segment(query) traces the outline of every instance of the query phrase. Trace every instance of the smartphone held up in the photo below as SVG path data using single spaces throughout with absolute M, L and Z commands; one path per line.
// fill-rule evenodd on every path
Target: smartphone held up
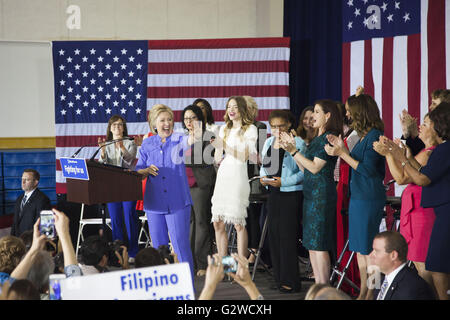
M 46 236 L 47 238 L 52 239 L 56 238 L 55 219 L 55 217 L 53 211 L 49 210 L 42 210 L 40 213 L 40 222 L 39 229 L 40 233 Z

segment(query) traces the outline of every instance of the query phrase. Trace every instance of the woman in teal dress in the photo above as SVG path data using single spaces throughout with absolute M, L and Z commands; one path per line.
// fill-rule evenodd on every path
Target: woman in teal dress
M 378 232 L 383 215 L 386 198 L 383 182 L 385 175 L 385 159 L 373 149 L 373 144 L 383 133 L 384 125 L 380 117 L 378 106 L 371 96 L 364 94 L 350 96 L 346 104 L 347 116 L 351 121 L 351 126 L 357 133 L 360 139 L 350 153 L 344 144 L 341 138 L 333 135 L 327 137 L 331 145 L 327 145 L 325 149 L 329 155 L 341 157 L 351 167 L 350 182 L 349 225 L 349 249 L 357 253 L 357 257 L 360 273 L 361 285 L 359 299 L 370 299 L 371 293 L 367 286 L 367 268 L 369 264 L 369 255 L 372 250 L 373 239 Z
M 283 132 L 281 139 L 281 146 L 292 155 L 297 164 L 304 173 L 303 229 L 303 246 L 309 250 L 310 258 L 316 283 L 328 283 L 330 275 L 330 260 L 329 251 L 333 250 L 335 246 L 336 214 L 336 203 L 337 199 L 336 186 L 334 182 L 334 170 L 337 158 L 326 154 L 324 147 L 327 142 L 326 135 L 333 134 L 338 135 L 342 134 L 342 119 L 336 103 L 330 100 L 320 100 L 315 103 L 313 116 L 314 120 L 314 128 L 318 128 L 318 135 L 310 143 L 304 155 L 296 150 L 293 136 Z

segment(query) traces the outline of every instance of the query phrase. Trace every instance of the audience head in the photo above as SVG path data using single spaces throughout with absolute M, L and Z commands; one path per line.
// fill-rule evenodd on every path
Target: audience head
M 312 285 L 311 286 L 307 292 L 305 298 L 305 300 L 315 300 L 317 294 L 321 289 L 329 287 L 330 286 L 326 284 L 316 283 Z
M 369 95 L 365 94 L 361 94 L 357 96 L 354 95 L 349 97 L 345 106 L 347 112 L 347 116 L 351 121 L 351 126 L 358 134 L 361 137 L 365 136 L 370 130 L 374 128 L 384 132 L 384 123 L 380 117 L 380 113 L 377 104 L 373 98 Z
M 298 126 L 296 131 L 298 136 L 299 136 L 303 139 L 306 139 L 309 131 L 313 131 L 314 130 L 313 123 L 313 119 L 314 107 L 312 106 L 306 106 L 308 107 L 304 108 L 300 116 Z
M 207 124 L 213 124 L 214 122 L 214 120 L 212 108 L 210 104 L 207 100 L 201 98 L 197 98 L 192 104 L 197 106 L 201 109 L 204 116 L 204 118 Z
M 152 247 L 142 249 L 136 254 L 135 259 L 135 268 L 149 267 L 154 266 L 161 265 L 165 264 L 158 250 Z
M 16 279 L 11 285 L 8 292 L 7 299 L 10 300 L 40 300 L 40 295 L 38 290 L 34 284 L 30 280 L 24 279 Z
M 442 102 L 437 106 L 429 113 L 429 117 L 432 123 L 433 123 L 433 127 L 439 137 L 443 140 L 448 140 L 450 136 L 450 103 L 446 102 Z
M 206 123 L 203 112 L 202 111 L 197 105 L 189 105 L 183 109 L 181 116 L 182 121 L 182 125 L 185 130 L 189 130 L 189 131 L 193 130 L 194 126 L 194 121 L 201 121 L 202 123 L 202 127 L 203 133 L 206 129 Z
M 156 104 L 150 110 L 148 119 L 150 123 L 149 124 L 150 129 L 152 133 L 157 134 L 162 138 L 165 138 L 171 135 L 173 131 L 174 121 L 174 115 L 172 109 L 165 105 L 161 104 Z
M 376 235 L 373 241 L 373 250 L 370 254 L 370 259 L 373 264 L 379 267 L 381 272 L 385 274 L 389 274 L 394 270 L 407 261 L 408 245 L 405 239 L 399 232 L 391 231 L 385 231 Z
M 313 118 L 314 122 L 313 124 L 314 128 L 318 129 L 322 128 L 323 132 L 330 132 L 336 135 L 342 135 L 343 124 L 341 115 L 337 106 L 336 102 L 328 99 L 323 99 L 315 102 Z
M 111 116 L 108 122 L 106 134 L 106 140 L 113 140 L 115 136 L 115 138 L 125 137 L 128 136 L 126 121 L 124 118 L 118 115 L 115 115 Z
M 39 172 L 34 169 L 25 169 L 22 175 L 22 190 L 26 192 L 28 192 L 34 190 L 38 185 L 40 179 L 40 175 Z
M 49 275 L 53 273 L 55 268 L 55 264 L 53 259 L 49 252 L 42 250 L 37 252 L 30 270 L 28 274 L 27 279 L 31 281 L 36 287 L 40 293 L 46 293 L 48 289 L 49 283 Z
M 253 97 L 249 96 L 244 96 L 242 97 L 246 100 L 247 106 L 253 119 L 256 120 L 258 113 L 258 106 L 256 102 Z
M 424 116 L 424 120 L 422 123 L 419 127 L 419 133 L 418 137 L 425 143 L 426 147 L 428 143 L 430 145 L 435 145 L 439 144 L 439 138 L 436 131 L 434 129 L 434 125 L 431 121 L 429 117 L 429 113 Z
M 25 245 L 27 251 L 29 250 L 32 244 L 33 238 L 33 230 L 26 230 L 28 231 L 24 231 L 20 236 L 21 241 L 22 240 Z
M 315 300 L 351 300 L 351 299 L 348 295 L 343 292 L 342 291 L 330 286 L 326 286 L 318 291 L 314 299 Z
M 289 132 L 292 128 L 293 115 L 292 114 L 289 110 L 284 109 L 282 110 L 273 110 L 270 114 L 268 120 L 269 124 L 271 128 L 271 134 L 277 138 L 275 139 L 279 139 L 281 131 L 282 132 Z
M 107 263 L 109 252 L 109 247 L 107 242 L 100 236 L 96 235 L 87 237 L 82 244 L 80 250 L 80 259 L 83 264 L 98 267 L 96 266 L 102 265 L 106 265 Z
M 450 90 L 444 89 L 438 89 L 434 91 L 431 94 L 432 101 L 430 106 L 429 107 L 430 111 L 434 110 L 440 103 L 445 102 L 450 103 Z
M 24 242 L 19 238 L 14 236 L 8 235 L 0 238 L 0 272 L 11 274 L 12 272 L 17 266 L 26 252 L 26 248 Z

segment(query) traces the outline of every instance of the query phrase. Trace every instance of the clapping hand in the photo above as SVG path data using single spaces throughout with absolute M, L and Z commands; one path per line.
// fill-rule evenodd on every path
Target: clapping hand
M 388 147 L 385 143 L 385 138 L 384 136 L 380 136 L 379 141 L 374 141 L 373 145 L 373 149 L 378 153 L 383 156 L 387 156 L 388 155 L 390 151 Z
M 101 149 L 101 158 L 104 158 L 105 154 L 105 145 L 106 141 L 105 138 L 98 137 L 98 145 Z
M 408 138 L 410 136 L 415 137 L 418 135 L 418 131 L 416 119 L 409 114 L 406 109 L 403 109 L 401 114 L 399 114 L 400 124 L 401 122 L 402 133 L 404 137 L 404 138 Z
M 333 156 L 341 156 L 344 152 L 348 152 L 348 150 L 345 145 L 344 141 L 342 139 L 341 135 L 337 136 L 330 134 L 329 133 L 326 137 L 329 143 L 330 144 L 326 144 L 324 148 L 328 155 Z
M 285 132 L 281 132 L 280 135 L 280 140 L 279 142 L 281 147 L 286 151 L 290 153 L 294 152 L 296 149 L 296 145 L 294 137 L 292 133 L 289 134 Z

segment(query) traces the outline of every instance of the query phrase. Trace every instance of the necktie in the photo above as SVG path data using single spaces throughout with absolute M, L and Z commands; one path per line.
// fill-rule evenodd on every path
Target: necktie
M 388 286 L 388 282 L 386 276 L 385 278 L 382 285 L 379 293 L 377 297 L 377 300 L 384 300 L 384 296 Z
M 24 199 L 22 199 L 20 208 L 22 212 L 22 210 L 27 200 L 27 196 L 25 194 L 23 198 Z

